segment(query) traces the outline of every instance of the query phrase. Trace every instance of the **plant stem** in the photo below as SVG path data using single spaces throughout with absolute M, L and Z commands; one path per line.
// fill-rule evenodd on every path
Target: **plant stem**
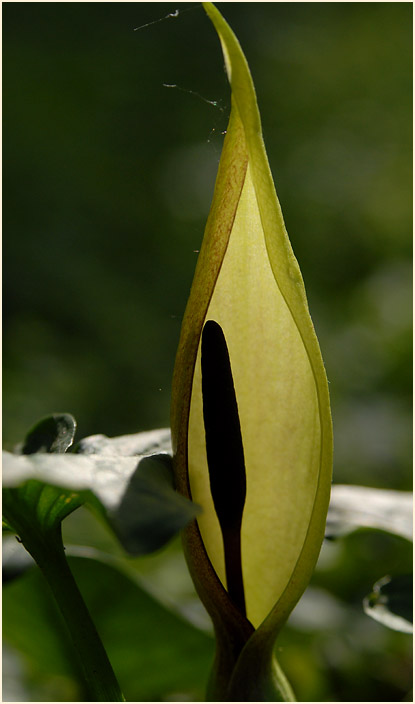
M 253 634 L 244 647 L 239 657 L 228 686 L 226 700 L 232 702 L 297 702 L 291 687 L 274 654 L 275 633 L 271 630 L 258 628 Z
M 104 647 L 67 562 L 62 543 L 59 525 L 59 535 L 49 535 L 47 539 L 30 546 L 30 551 L 47 581 L 62 614 L 75 648 L 84 677 L 88 695 L 91 701 L 125 701 Z

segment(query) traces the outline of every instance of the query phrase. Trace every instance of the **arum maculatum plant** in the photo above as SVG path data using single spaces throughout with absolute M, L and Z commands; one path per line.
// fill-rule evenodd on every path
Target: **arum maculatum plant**
M 215 625 L 216 653 L 207 699 L 219 701 L 294 701 L 294 695 L 275 658 L 274 645 L 278 633 L 309 582 L 322 543 L 330 492 L 332 460 L 332 431 L 327 380 L 317 340 L 308 309 L 302 276 L 290 245 L 265 152 L 255 91 L 248 66 L 236 37 L 213 3 L 202 3 L 220 38 L 232 94 L 231 114 L 218 171 L 213 200 L 183 322 L 174 371 L 172 397 L 172 434 L 176 485 L 180 493 L 203 507 L 203 513 L 184 530 L 185 553 L 196 588 Z

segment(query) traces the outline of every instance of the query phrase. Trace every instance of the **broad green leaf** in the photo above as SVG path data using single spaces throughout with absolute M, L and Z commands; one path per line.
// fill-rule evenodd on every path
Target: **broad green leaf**
M 406 633 L 413 633 L 413 579 L 412 575 L 403 575 L 393 578 L 386 576 L 376 582 L 371 593 L 363 600 L 365 613 L 384 625 L 394 630 Z
M 407 492 L 348 485 L 333 485 L 332 490 L 326 528 L 326 537 L 331 538 L 340 537 L 360 528 L 369 528 L 383 530 L 400 536 L 409 540 L 413 540 L 413 498 L 411 492 Z
M 176 482 L 181 493 L 201 505 L 204 512 L 187 532 L 186 551 L 195 583 L 214 619 L 221 625 L 232 617 L 235 606 L 228 597 L 222 530 L 212 495 L 206 447 L 201 360 L 202 331 L 208 320 L 220 325 L 227 347 L 240 424 L 246 475 L 246 491 L 241 530 L 241 556 L 247 618 L 256 628 L 266 619 L 264 628 L 276 633 L 307 585 L 320 550 L 329 499 L 332 462 L 332 432 L 327 381 L 319 347 L 308 310 L 302 277 L 288 238 L 263 143 L 260 118 L 251 74 L 237 39 L 216 8 L 210 3 L 203 4 L 220 37 L 232 93 L 232 109 L 219 167 L 211 209 L 183 322 L 174 373 L 172 404 L 172 433 Z M 243 480 L 231 479 L 235 488 Z M 241 609 L 240 629 L 244 629 Z M 226 466 L 221 473 L 225 482 Z
M 26 537 L 37 542 L 46 534 L 51 535 L 57 531 L 63 519 L 82 504 L 83 500 L 79 493 L 65 490 L 65 487 L 48 484 L 33 478 L 22 480 L 21 485 L 12 484 L 12 488 L 4 488 L 8 486 L 7 481 L 3 484 L 2 501 L 3 516 L 9 530 L 13 530 L 23 541 L 27 548 Z M 9 464 L 4 452 L 3 461 L 3 471 L 7 475 Z M 13 464 L 27 458 L 23 456 L 10 455 Z M 47 455 L 42 455 L 46 457 L 54 457 Z
M 212 660 L 214 643 L 211 637 L 187 623 L 157 602 L 135 582 L 112 567 L 92 559 L 69 558 L 69 562 L 99 632 L 105 640 L 108 653 L 128 701 L 201 700 L 209 666 Z M 46 592 L 41 574 L 35 567 L 21 578 L 6 586 L 3 593 L 3 630 L 4 644 L 10 646 L 22 656 L 25 667 L 33 678 L 36 672 L 45 692 L 48 681 L 54 701 L 67 692 L 67 699 L 83 701 L 85 694 L 78 689 L 76 663 L 59 614 L 55 605 Z

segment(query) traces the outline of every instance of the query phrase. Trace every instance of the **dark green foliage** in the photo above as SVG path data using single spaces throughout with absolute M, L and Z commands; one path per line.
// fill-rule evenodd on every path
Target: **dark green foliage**
M 69 562 L 95 623 L 107 647 L 108 654 L 128 701 L 161 701 L 169 695 L 181 700 L 199 701 L 203 699 L 204 688 L 213 656 L 214 643 L 212 638 L 171 613 L 135 583 L 110 566 L 92 560 L 71 558 Z M 64 631 L 59 613 L 45 591 L 40 575 L 35 568 L 6 588 L 4 595 L 4 610 L 9 615 L 3 629 L 7 644 L 22 653 L 32 675 L 35 696 L 43 691 L 42 699 L 46 701 L 64 700 L 83 701 L 84 697 L 76 681 L 77 666 Z M 42 633 L 42 647 L 39 647 L 39 633 Z

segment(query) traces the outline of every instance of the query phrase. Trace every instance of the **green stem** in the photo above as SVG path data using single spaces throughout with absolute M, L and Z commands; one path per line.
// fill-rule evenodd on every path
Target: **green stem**
M 70 569 L 65 556 L 59 527 L 59 535 L 55 530 L 41 541 L 36 540 L 36 545 L 26 546 L 41 570 L 52 592 L 64 619 L 77 654 L 85 682 L 90 701 L 125 701 L 106 652 L 88 610 Z
M 271 631 L 264 630 L 260 627 L 253 634 L 244 647 L 239 657 L 228 686 L 227 695 L 227 701 L 234 702 L 296 702 L 295 696 L 288 681 L 277 660 L 273 651 L 276 634 Z

